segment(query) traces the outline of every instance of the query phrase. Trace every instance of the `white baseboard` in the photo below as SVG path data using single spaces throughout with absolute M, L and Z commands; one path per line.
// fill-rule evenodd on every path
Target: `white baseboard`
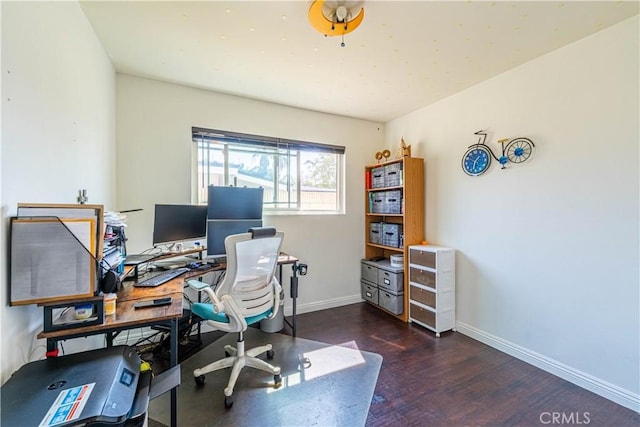
M 300 314 L 338 307 L 362 302 L 364 301 L 359 294 L 355 295 L 326 300 L 303 304 L 297 304 L 296 310 L 296 314 Z M 292 315 L 292 307 L 288 306 L 285 306 L 285 316 L 289 316 Z
M 640 412 L 640 395 L 634 393 L 600 379 L 533 351 L 483 331 L 461 322 L 456 322 L 457 331 L 472 338 L 559 377 L 634 411 Z

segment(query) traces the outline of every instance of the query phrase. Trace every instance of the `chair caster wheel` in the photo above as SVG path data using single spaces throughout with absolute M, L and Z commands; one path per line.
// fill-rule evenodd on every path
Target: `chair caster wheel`
M 276 374 L 275 376 L 274 374 L 274 381 L 276 386 L 280 385 L 282 382 L 282 378 L 280 374 Z
M 233 400 L 231 396 L 225 396 L 224 404 L 226 409 L 230 409 L 233 405 Z
M 199 375 L 201 376 L 194 377 L 194 378 L 196 385 L 201 386 L 203 386 L 205 382 L 205 376 L 203 375 Z
M 266 354 L 268 360 L 269 360 L 273 359 L 275 354 L 273 350 L 268 350 Z

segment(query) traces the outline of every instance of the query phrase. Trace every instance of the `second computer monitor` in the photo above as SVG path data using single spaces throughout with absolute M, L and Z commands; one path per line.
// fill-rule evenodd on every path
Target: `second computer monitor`
M 209 220 L 228 220 L 237 219 L 242 220 L 262 218 L 263 198 L 263 188 L 208 186 L 208 211 L 207 216 Z
M 207 206 L 201 205 L 184 205 L 162 204 L 156 204 L 154 215 L 153 242 L 154 246 L 165 244 L 179 243 L 184 241 L 200 239 L 206 237 L 206 224 Z
M 242 233 L 248 232 L 250 228 L 262 226 L 263 188 L 208 186 L 207 257 L 218 258 L 226 256 L 226 252 L 224 242 L 227 236 Z
M 214 221 L 208 221 L 207 232 L 207 258 L 215 258 L 226 257 L 225 240 L 227 236 L 248 232 L 251 227 L 262 227 L 262 220 L 218 220 Z

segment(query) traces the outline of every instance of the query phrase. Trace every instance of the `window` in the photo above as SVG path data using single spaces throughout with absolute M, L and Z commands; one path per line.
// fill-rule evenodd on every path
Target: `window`
M 344 176 L 344 147 L 316 143 L 198 128 L 193 127 L 192 132 L 192 140 L 196 144 L 197 188 L 197 203 L 207 203 L 207 189 L 208 185 L 264 187 L 264 210 L 268 212 L 314 212 L 337 213 L 343 212 Z

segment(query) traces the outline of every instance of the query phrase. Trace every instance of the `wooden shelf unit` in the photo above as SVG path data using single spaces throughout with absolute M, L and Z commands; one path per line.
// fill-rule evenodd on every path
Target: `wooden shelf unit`
M 402 177 L 399 185 L 371 188 L 372 180 L 367 179 L 365 193 L 365 251 L 364 258 L 369 259 L 382 256 L 388 259 L 390 255 L 399 254 L 404 254 L 404 313 L 396 315 L 381 308 L 385 312 L 405 322 L 409 322 L 409 300 L 408 273 L 408 246 L 422 243 L 424 239 L 425 206 L 424 159 L 412 157 L 404 157 L 382 163 L 365 166 L 365 176 L 371 176 L 374 169 L 390 165 L 401 164 L 402 172 Z M 370 242 L 370 234 L 371 224 L 380 222 L 402 225 L 402 244 L 400 248 Z M 385 192 L 388 191 L 400 191 L 402 200 L 400 213 L 374 213 L 371 208 L 370 197 L 371 193 Z

